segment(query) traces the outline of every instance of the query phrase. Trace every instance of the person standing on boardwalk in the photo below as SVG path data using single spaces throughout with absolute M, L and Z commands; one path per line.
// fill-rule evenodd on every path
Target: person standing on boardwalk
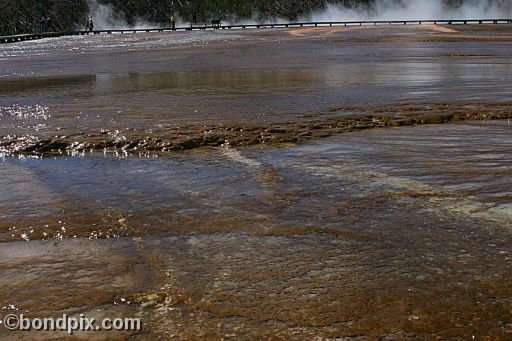
M 174 32 L 176 29 L 176 16 L 173 14 L 171 17 L 171 27 Z
M 51 32 L 52 30 L 52 22 L 50 17 L 49 15 L 46 19 L 46 30 L 47 32 Z
M 46 31 L 46 20 L 43 15 L 40 21 L 40 33 L 45 33 Z
M 86 27 L 86 31 L 87 30 L 91 32 L 93 31 L 94 27 L 93 19 L 92 16 L 90 16 L 87 21 Z

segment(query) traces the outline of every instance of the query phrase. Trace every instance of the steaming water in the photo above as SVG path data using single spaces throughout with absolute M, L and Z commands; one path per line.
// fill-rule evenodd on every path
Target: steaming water
M 511 227 L 512 128 L 506 120 L 358 131 L 289 147 L 214 148 L 182 153 L 85 153 L 79 157 L 5 157 L 0 163 L 1 306 L 4 312 L 17 310 L 35 317 L 83 314 L 89 317 L 142 317 L 145 329 L 140 333 L 118 332 L 78 335 L 87 338 L 171 339 L 260 338 L 310 339 L 315 336 L 402 339 L 494 337 L 505 339 L 512 333 L 511 296 L 512 260 Z M 17 135 L 42 139 L 54 135 L 93 134 L 106 130 L 121 140 L 132 129 L 158 130 L 173 134 L 176 126 L 238 124 L 242 130 L 262 122 L 306 124 L 311 116 L 321 117 L 327 109 L 353 105 L 352 112 L 339 111 L 335 115 L 366 114 L 365 108 L 377 108 L 398 103 L 446 103 L 456 99 L 485 107 L 510 100 L 512 74 L 508 42 L 392 43 L 381 41 L 357 43 L 340 40 L 367 33 L 347 31 L 342 35 L 320 39 L 290 38 L 286 32 L 146 35 L 70 38 L 0 47 L 4 75 L 0 82 L 0 136 Z M 54 339 L 65 335 L 33 332 L 23 336 Z M 2 332 L 5 337 L 15 338 L 17 334 Z

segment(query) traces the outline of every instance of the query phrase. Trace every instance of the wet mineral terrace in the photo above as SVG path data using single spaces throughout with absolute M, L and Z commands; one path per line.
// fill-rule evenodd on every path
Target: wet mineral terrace
M 0 46 L 0 275 L 0 314 L 21 313 L 31 317 L 87 316 L 97 318 L 141 317 L 142 331 L 77 332 L 73 339 L 282 340 L 507 340 L 512 339 L 512 125 L 509 120 L 512 110 L 511 26 L 445 26 L 233 31 L 76 37 Z M 0 326 L 1 339 L 69 339 L 64 332 L 8 332 Z

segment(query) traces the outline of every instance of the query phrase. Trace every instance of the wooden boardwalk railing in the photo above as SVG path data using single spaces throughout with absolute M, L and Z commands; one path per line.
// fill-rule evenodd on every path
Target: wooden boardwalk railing
M 357 21 L 335 22 L 302 22 L 280 23 L 252 24 L 243 24 L 214 26 L 200 25 L 192 26 L 176 27 L 174 31 L 217 30 L 220 29 L 255 29 L 270 28 L 325 27 L 356 26 L 383 25 L 420 25 L 424 24 L 435 25 L 453 25 L 460 24 L 464 25 L 475 24 L 512 24 L 512 19 L 475 19 L 467 20 L 401 20 L 385 21 L 381 20 L 375 21 Z M 5 43 L 11 43 L 48 38 L 67 36 L 97 34 L 116 34 L 148 32 L 160 32 L 173 31 L 171 27 L 166 27 L 162 28 L 138 29 L 123 29 L 84 31 L 55 32 L 27 34 L 8 36 L 0 36 L 0 44 Z

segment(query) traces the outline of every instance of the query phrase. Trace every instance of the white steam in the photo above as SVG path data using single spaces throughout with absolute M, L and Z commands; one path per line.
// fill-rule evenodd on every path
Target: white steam
M 441 20 L 450 19 L 504 19 L 512 18 L 512 0 L 465 0 L 462 6 L 454 7 L 447 7 L 443 4 L 443 0 L 376 0 L 374 5 L 368 8 L 362 7 L 353 7 L 349 8 L 342 5 L 329 4 L 325 9 L 311 13 L 306 17 L 300 18 L 296 21 L 314 21 L 319 22 L 381 20 L 385 21 L 392 20 L 428 20 L 437 19 Z M 124 13 L 115 11 L 111 5 L 99 4 L 97 0 L 87 0 L 89 7 L 89 16 L 93 16 L 94 30 L 119 29 L 142 29 L 159 27 L 159 24 L 150 22 L 138 17 L 134 25 L 129 25 Z M 256 13 L 251 19 L 223 20 L 222 23 L 226 25 L 233 24 L 284 23 L 290 21 L 282 18 L 275 18 L 263 20 Z M 182 25 L 187 26 L 191 24 L 178 17 L 178 26 Z
M 95 0 L 87 0 L 89 8 L 88 17 L 93 17 L 94 28 L 95 30 L 136 29 L 154 28 L 159 26 L 158 24 L 150 22 L 142 18 L 137 18 L 134 25 L 129 25 L 126 18 L 125 14 L 121 12 L 116 12 L 113 7 L 114 6 L 100 4 Z M 85 29 L 85 23 L 83 25 Z
M 313 13 L 308 19 L 314 21 L 352 21 L 375 20 L 406 20 L 457 19 L 500 19 L 512 17 L 512 0 L 466 0 L 462 6 L 449 8 L 445 6 L 441 0 L 404 0 L 400 1 L 392 0 L 377 0 L 374 6 L 370 8 L 347 8 L 340 5 L 330 5 L 324 10 Z

